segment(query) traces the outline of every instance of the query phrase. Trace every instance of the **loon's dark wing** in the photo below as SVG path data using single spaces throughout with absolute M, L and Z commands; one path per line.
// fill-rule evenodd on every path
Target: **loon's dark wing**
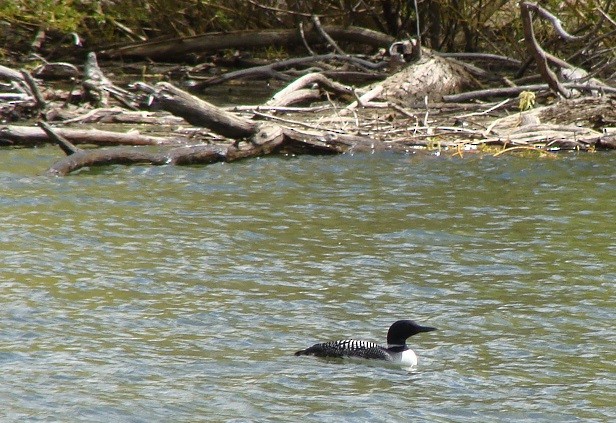
M 385 348 L 373 342 L 361 341 L 349 339 L 316 344 L 304 350 L 296 351 L 295 356 L 306 355 L 311 355 L 319 357 L 357 357 L 370 359 L 391 360 L 392 358 Z

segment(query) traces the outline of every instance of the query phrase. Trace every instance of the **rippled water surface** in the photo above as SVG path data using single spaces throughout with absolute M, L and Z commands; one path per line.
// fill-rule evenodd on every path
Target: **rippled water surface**
M 559 155 L 557 159 L 501 157 L 452 159 L 387 155 L 275 158 L 199 167 L 109 167 L 56 179 L 39 176 L 59 153 L 55 148 L 1 151 L 0 240 L 2 247 L 0 274 L 0 396 L 2 421 L 175 421 L 437 421 L 607 422 L 616 420 L 616 357 L 615 301 L 616 287 L 616 156 L 612 154 Z M 376 363 L 327 361 L 292 354 L 318 341 L 354 337 L 383 342 L 389 324 L 402 317 L 440 328 L 409 339 L 421 362 L 414 372 Z

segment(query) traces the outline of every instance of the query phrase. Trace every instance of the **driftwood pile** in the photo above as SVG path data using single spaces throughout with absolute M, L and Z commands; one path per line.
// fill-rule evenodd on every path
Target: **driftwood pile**
M 70 64 L 47 64 L 31 73 L 0 66 L 0 78 L 9 81 L 6 92 L 0 95 L 0 113 L 6 120 L 30 117 L 38 121 L 36 126 L 13 125 L 0 126 L 0 144 L 27 146 L 50 142 L 56 142 L 67 156 L 48 169 L 49 175 L 66 175 L 83 167 L 116 164 L 204 164 L 222 161 L 231 161 L 274 153 L 292 153 L 332 154 L 373 151 L 420 152 L 461 154 L 478 150 L 487 145 L 500 146 L 501 152 L 528 149 L 543 151 L 616 149 L 616 115 L 616 88 L 584 75 L 568 81 L 557 78 L 551 67 L 556 66 L 566 75 L 580 74 L 579 70 L 543 51 L 534 38 L 532 30 L 532 12 L 552 21 L 553 15 L 536 5 L 522 2 L 521 9 L 528 49 L 539 69 L 544 84 L 513 85 L 502 75 L 495 75 L 451 57 L 444 57 L 422 48 L 412 40 L 391 43 L 386 52 L 370 58 L 345 54 L 330 36 L 345 33 L 316 26 L 336 49 L 336 53 L 292 59 L 212 77 L 192 86 L 197 91 L 208 85 L 238 78 L 277 77 L 287 79 L 295 72 L 303 73 L 264 104 L 257 106 L 218 107 L 168 82 L 160 82 L 152 86 L 140 81 L 122 89 L 104 75 L 94 53 L 90 53 L 82 71 Z M 51 74 L 81 80 L 79 90 L 56 90 L 45 88 L 37 79 Z M 151 130 L 148 135 L 134 131 L 122 132 L 83 128 L 83 124 L 95 124 L 100 128 L 105 122 L 140 125 Z M 335 75 L 380 81 L 358 88 L 332 79 Z M 482 56 L 483 60 L 499 61 L 502 67 L 521 64 L 504 57 Z M 118 50 L 125 54 L 148 51 L 146 44 Z M 536 97 L 553 96 L 552 105 L 535 107 Z M 369 38 L 370 32 L 360 32 L 369 42 L 384 43 L 383 37 Z M 500 82 L 501 87 L 481 89 L 486 82 Z M 563 38 L 572 37 L 553 21 Z M 76 145 L 101 146 L 106 148 L 81 148 Z M 158 45 L 157 54 L 165 50 Z

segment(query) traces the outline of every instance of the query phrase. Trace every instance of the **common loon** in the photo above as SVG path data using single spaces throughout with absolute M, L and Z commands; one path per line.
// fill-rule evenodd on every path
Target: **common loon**
M 404 366 L 412 367 L 417 365 L 417 355 L 406 344 L 407 338 L 421 332 L 427 332 L 437 330 L 433 327 L 421 326 L 411 320 L 399 320 L 392 324 L 388 330 L 387 339 L 387 347 L 378 344 L 373 342 L 348 339 L 315 344 L 311 347 L 296 352 L 295 356 L 307 355 L 311 355 L 319 357 L 356 357 L 360 358 L 384 360 L 400 364 Z

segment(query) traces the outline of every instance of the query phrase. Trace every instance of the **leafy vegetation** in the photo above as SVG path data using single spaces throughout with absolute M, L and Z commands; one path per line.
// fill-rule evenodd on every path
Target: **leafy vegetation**
M 0 41 L 18 33 L 25 50 L 37 32 L 43 30 L 61 39 L 66 33 L 75 32 L 92 48 L 119 42 L 137 41 L 161 37 L 187 36 L 206 32 L 264 28 L 297 28 L 300 22 L 309 23 L 311 14 L 319 15 L 323 23 L 367 27 L 399 37 L 415 35 L 417 18 L 412 0 L 365 0 L 361 1 L 297 0 L 14 0 L 0 2 Z M 476 51 L 498 53 L 520 57 L 524 55 L 523 35 L 517 2 L 501 0 L 417 0 L 423 45 L 442 51 Z M 610 16 L 611 0 L 595 1 L 579 0 L 566 2 L 547 0 L 541 4 L 557 15 L 571 34 L 587 34 L 601 17 L 600 9 L 606 15 Z M 551 25 L 537 26 L 536 35 L 541 43 L 555 50 L 568 48 L 565 43 L 559 43 Z M 616 37 L 603 39 L 603 48 L 616 49 Z

